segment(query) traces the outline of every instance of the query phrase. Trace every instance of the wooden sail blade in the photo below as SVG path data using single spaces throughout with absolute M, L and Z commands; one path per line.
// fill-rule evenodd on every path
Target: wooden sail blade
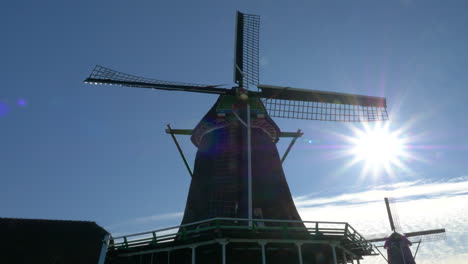
M 391 216 L 393 223 L 393 231 L 400 233 L 402 232 L 402 228 L 401 228 L 399 216 L 397 208 L 397 204 L 395 199 L 391 197 L 387 197 L 389 198 L 386 198 L 384 200 L 386 199 L 386 204 L 388 201 L 388 205 L 390 212 L 391 210 Z
M 265 85 L 257 85 L 260 90 L 259 95 L 263 100 L 263 102 L 270 116 L 288 118 L 299 119 L 333 121 L 354 122 L 382 121 L 388 120 L 388 116 L 386 108 L 386 98 L 379 97 L 360 95 L 303 89 Z
M 96 65 L 88 78 L 84 81 L 85 83 L 96 84 L 115 85 L 131 87 L 142 88 L 156 89 L 160 90 L 181 91 L 204 93 L 221 94 L 227 93 L 231 90 L 223 88 L 218 88 L 214 86 L 198 84 L 174 82 L 165 81 L 140 77 L 116 71 L 102 66 Z
M 404 233 L 402 234 L 412 241 L 420 241 L 418 240 L 429 242 L 427 241 L 431 241 L 442 240 L 446 238 L 446 232 L 444 228 L 440 229 L 437 229 L 421 231 L 412 232 Z M 386 240 L 388 236 L 380 236 L 376 238 L 371 238 L 367 239 L 367 241 L 372 242 L 382 242 Z
M 235 53 L 234 66 L 234 82 L 238 84 L 241 87 L 247 89 L 252 89 L 258 84 L 259 80 L 259 37 L 260 17 L 257 15 L 253 15 L 237 12 L 236 23 Z
M 393 219 L 392 214 L 390 207 L 389 201 L 387 197 L 384 198 L 384 199 L 386 206 L 388 216 L 390 225 L 392 231 L 395 231 L 395 227 Z
M 419 240 L 427 242 L 429 241 L 433 241 L 442 240 L 446 239 L 446 232 L 444 228 L 440 229 L 437 229 L 421 231 L 405 233 L 404 234 L 406 237 L 411 238 L 412 241 L 419 241 Z
M 367 241 L 372 243 L 377 242 L 382 242 L 386 240 L 388 238 L 386 237 L 381 237 L 377 238 L 367 239 Z

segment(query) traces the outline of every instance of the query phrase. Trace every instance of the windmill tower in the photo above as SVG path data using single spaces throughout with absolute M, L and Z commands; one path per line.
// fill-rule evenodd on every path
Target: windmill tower
M 394 214 L 392 214 L 389 198 L 384 198 L 385 203 L 390 226 L 392 233 L 387 237 L 368 240 L 370 242 L 384 242 L 384 248 L 387 249 L 387 257 L 385 260 L 390 264 L 415 264 L 415 259 L 420 245 L 422 241 L 433 241 L 445 238 L 445 229 L 437 229 L 404 233 L 400 232 L 401 228 L 394 222 Z M 414 255 L 411 251 L 410 247 L 413 243 L 417 243 L 418 245 Z
M 271 117 L 313 120 L 352 122 L 366 122 L 388 120 L 385 98 L 378 97 L 265 85 L 259 85 L 259 16 L 237 12 L 237 18 L 234 75 L 235 87 L 225 88 L 218 86 L 173 82 L 144 78 L 119 72 L 97 65 L 84 83 L 115 85 L 162 90 L 218 94 L 219 96 L 216 102 L 193 130 L 173 130 L 169 127 L 169 133 L 191 135 L 191 141 L 198 148 L 190 187 L 181 228 L 184 232 L 196 232 L 206 226 L 206 219 L 223 219 L 252 230 L 259 226 L 259 218 L 263 228 L 272 228 L 281 226 L 285 228 L 298 228 L 298 235 L 304 238 L 310 235 L 295 206 L 281 165 L 281 160 L 275 144 L 283 134 Z M 360 234 L 353 234 L 357 241 L 360 254 L 343 247 L 344 263 L 346 262 L 346 253 L 358 258 L 370 252 L 367 244 L 361 240 Z M 327 231 L 316 224 L 315 235 L 324 235 Z M 336 264 L 335 246 L 332 253 L 328 248 L 325 259 L 333 255 Z M 265 261 L 265 243 L 262 247 L 263 261 Z M 179 234 L 175 236 L 176 243 L 184 236 Z M 347 223 L 345 233 L 349 231 Z

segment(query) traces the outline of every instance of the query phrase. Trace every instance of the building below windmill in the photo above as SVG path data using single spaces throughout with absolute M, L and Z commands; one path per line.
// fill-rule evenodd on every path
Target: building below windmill
M 104 263 L 106 256 L 106 245 L 102 242 L 110 239 L 110 234 L 106 230 L 95 223 L 90 221 L 81 221 L 59 220 L 9 218 L 0 218 L 0 263 L 11 264 L 23 264 L 27 263 L 36 264 L 71 264 L 94 263 Z

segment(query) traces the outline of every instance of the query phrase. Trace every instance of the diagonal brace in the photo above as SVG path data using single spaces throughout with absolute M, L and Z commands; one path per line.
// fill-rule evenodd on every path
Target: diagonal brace
M 303 135 L 302 131 L 299 128 L 297 132 L 295 135 L 289 145 L 281 160 L 281 163 L 282 165 L 285 160 L 290 151 L 295 143 L 297 139 Z
M 181 148 L 176 138 L 170 125 L 170 124 L 167 125 L 168 129 L 166 131 L 170 134 L 178 150 L 181 157 L 182 158 L 185 165 L 191 177 L 193 177 L 193 173 L 189 165 Z
M 422 239 L 421 238 L 418 242 L 417 241 L 418 245 L 414 254 L 413 259 L 416 259 L 417 254 L 421 243 L 422 241 Z

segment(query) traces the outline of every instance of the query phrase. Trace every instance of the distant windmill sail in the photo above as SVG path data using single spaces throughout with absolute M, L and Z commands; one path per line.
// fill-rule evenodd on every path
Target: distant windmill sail
M 395 227 L 392 214 L 390 207 L 388 198 L 384 198 L 385 203 L 386 207 L 389 220 L 390 226 L 392 231 L 395 231 Z

